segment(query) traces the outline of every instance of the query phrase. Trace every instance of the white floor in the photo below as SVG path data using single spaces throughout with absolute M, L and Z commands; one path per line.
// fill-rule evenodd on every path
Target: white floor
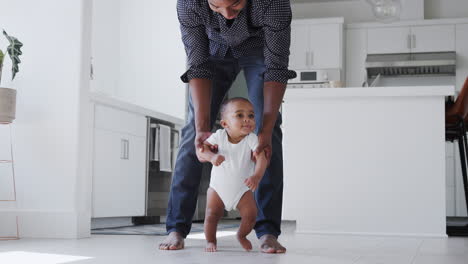
M 255 251 L 247 253 L 243 251 L 232 234 L 236 230 L 225 231 L 221 234 L 228 235 L 218 239 L 219 252 L 213 253 L 204 253 L 204 239 L 190 238 L 186 240 L 186 249 L 181 251 L 163 251 L 157 250 L 157 245 L 164 237 L 146 236 L 129 236 L 93 235 L 90 239 L 70 240 L 48 239 L 23 239 L 15 241 L 0 241 L 0 263 L 10 264 L 23 263 L 45 264 L 72 263 L 80 264 L 97 263 L 103 264 L 132 263 L 142 264 L 147 263 L 181 263 L 206 263 L 227 264 L 232 263 L 279 264 L 286 263 L 290 264 L 305 263 L 328 264 L 356 263 L 391 264 L 435 263 L 446 264 L 468 264 L 468 238 L 454 238 L 442 239 L 354 236 L 336 236 L 294 234 L 294 226 L 285 226 L 280 240 L 288 249 L 287 254 L 277 255 L 262 254 L 258 250 L 258 243 L 253 234 L 249 235 L 255 246 Z M 198 234 L 199 238 L 203 238 L 202 234 Z

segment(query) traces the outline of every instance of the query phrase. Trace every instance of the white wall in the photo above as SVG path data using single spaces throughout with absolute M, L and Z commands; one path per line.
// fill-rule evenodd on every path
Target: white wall
M 92 49 L 94 78 L 91 84 L 91 90 L 94 92 L 98 92 L 110 96 L 116 96 L 118 91 L 119 79 L 120 37 L 120 0 L 92 0 L 93 5 L 92 9 L 93 14 L 92 33 Z
M 425 6 L 424 11 L 426 19 L 452 18 L 468 18 L 468 1 L 464 0 L 425 0 Z
M 300 3 L 292 4 L 293 18 L 297 19 L 300 18 L 312 18 L 335 17 L 345 17 L 345 23 L 351 23 L 375 21 L 375 18 L 372 12 L 371 6 L 364 0 L 354 0 L 352 1 L 338 1 L 326 2 L 304 3 Z M 401 20 L 415 20 L 424 18 L 424 0 L 402 0 L 402 7 Z
M 185 71 L 185 54 L 180 35 L 179 24 L 176 11 L 176 0 L 166 1 L 142 0 L 94 0 L 93 61 L 95 76 L 95 80 L 92 86 L 94 91 L 105 93 L 131 103 L 180 118 L 184 118 L 185 110 L 185 86 L 180 79 L 180 75 Z
M 21 237 L 78 237 L 78 200 L 81 195 L 76 185 L 81 181 L 78 176 L 80 146 L 87 143 L 79 136 L 80 122 L 86 122 L 86 117 L 80 116 L 89 88 L 84 78 L 86 70 L 83 66 L 90 63 L 82 61 L 86 48 L 86 33 L 83 28 L 84 22 L 89 20 L 89 0 L 43 0 L 39 1 L 17 0 L 0 0 L 0 26 L 24 42 L 22 61 L 17 78 L 11 85 L 18 90 L 17 107 L 17 118 L 13 126 L 14 152 L 17 194 L 17 204 L 20 223 L 19 229 Z

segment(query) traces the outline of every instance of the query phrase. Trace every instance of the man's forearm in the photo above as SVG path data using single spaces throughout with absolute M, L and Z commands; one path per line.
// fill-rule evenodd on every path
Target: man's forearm
M 268 166 L 268 162 L 266 158 L 265 154 L 262 150 L 256 157 L 256 161 L 255 166 L 254 175 L 260 178 L 260 180 L 263 176 Z
M 194 109 L 196 131 L 202 131 L 206 132 L 211 130 L 210 123 L 211 90 L 211 80 L 207 79 L 192 79 L 189 83 L 192 102 Z
M 282 102 L 286 87 L 286 84 L 281 83 L 271 81 L 273 82 L 264 82 L 264 108 L 263 117 L 262 132 L 272 133 L 277 118 L 278 112 Z

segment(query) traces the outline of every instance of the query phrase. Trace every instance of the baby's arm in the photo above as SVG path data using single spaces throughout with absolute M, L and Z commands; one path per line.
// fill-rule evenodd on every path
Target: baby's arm
M 254 156 L 256 160 L 255 170 L 253 175 L 245 180 L 244 182 L 248 188 L 254 191 L 257 189 L 258 185 L 264 174 L 267 167 L 268 160 L 266 159 L 265 152 L 263 151 L 259 153 L 254 152 Z
M 210 144 L 206 142 L 203 145 L 203 152 L 198 149 L 197 148 L 198 156 L 200 157 L 204 160 L 211 162 L 214 166 L 218 166 L 225 160 L 224 156 L 221 155 L 213 152 L 211 148 L 212 148 Z

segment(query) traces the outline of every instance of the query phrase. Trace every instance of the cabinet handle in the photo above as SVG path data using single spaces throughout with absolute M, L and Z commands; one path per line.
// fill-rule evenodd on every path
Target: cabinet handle
M 308 68 L 309 64 L 309 52 L 306 52 L 306 65 Z
M 414 34 L 412 34 L 412 41 L 413 47 L 411 48 L 416 48 L 416 38 Z
M 313 66 L 314 65 L 314 61 L 313 52 L 312 51 L 308 54 L 310 54 L 310 65 Z
M 128 161 L 129 157 L 129 140 L 127 140 L 126 143 L 126 158 Z
M 412 44 L 411 43 L 411 36 L 413 35 L 410 34 L 408 35 L 407 36 L 407 48 L 410 49 L 411 49 Z
M 125 139 L 121 139 L 121 159 L 127 159 L 129 158 L 128 151 L 129 153 L 128 147 L 129 149 L 129 141 Z

